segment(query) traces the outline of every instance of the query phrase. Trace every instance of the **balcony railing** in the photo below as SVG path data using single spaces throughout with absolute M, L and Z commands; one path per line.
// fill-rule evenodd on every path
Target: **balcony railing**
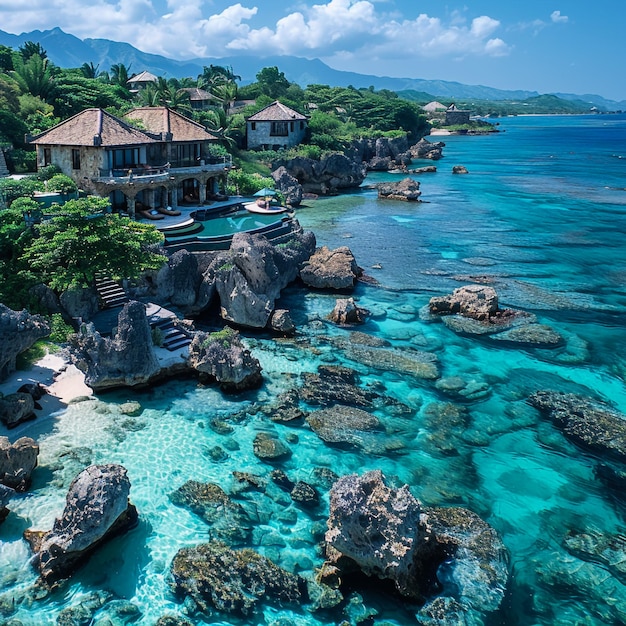
M 184 160 L 170 163 L 160 166 L 150 166 L 140 165 L 132 167 L 122 168 L 100 169 L 100 176 L 94 179 L 97 182 L 124 184 L 132 182 L 157 182 L 165 180 L 174 174 L 178 175 L 183 174 L 191 175 L 203 172 L 219 172 L 232 167 L 232 155 L 218 159 L 213 158 L 206 160 Z

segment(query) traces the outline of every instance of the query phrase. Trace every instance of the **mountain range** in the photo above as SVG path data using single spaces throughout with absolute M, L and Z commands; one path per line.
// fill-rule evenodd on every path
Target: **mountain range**
M 318 59 L 308 59 L 291 56 L 228 56 L 217 58 L 199 58 L 181 61 L 143 52 L 129 44 L 105 39 L 80 39 L 57 28 L 45 31 L 37 30 L 17 35 L 0 30 L 0 44 L 16 49 L 28 41 L 41 44 L 51 61 L 61 67 L 79 67 L 84 63 L 92 63 L 102 71 L 109 70 L 111 65 L 123 63 L 129 69 L 131 75 L 145 70 L 166 78 L 196 77 L 203 72 L 203 67 L 213 64 L 230 67 L 240 76 L 242 85 L 255 82 L 257 73 L 264 67 L 276 66 L 283 72 L 288 80 L 304 87 L 310 84 L 322 84 L 344 87 L 386 89 L 397 92 L 408 91 L 422 92 L 444 100 L 523 100 L 541 95 L 537 91 L 505 90 L 479 85 L 468 85 L 457 82 L 367 75 L 333 69 Z M 602 110 L 626 110 L 626 101 L 616 102 L 594 94 L 575 94 L 555 93 L 560 99 L 581 101 Z

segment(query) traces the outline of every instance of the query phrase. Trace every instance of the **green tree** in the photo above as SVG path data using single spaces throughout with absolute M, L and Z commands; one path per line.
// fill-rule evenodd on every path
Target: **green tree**
M 13 70 L 13 54 L 14 52 L 12 48 L 0 44 L 0 71 L 9 71 Z
M 34 56 L 39 56 L 42 60 L 47 59 L 47 53 L 40 43 L 38 43 L 31 41 L 26 41 L 23 45 L 18 48 L 19 52 L 25 61 L 29 59 Z
M 278 67 L 273 66 L 261 69 L 256 76 L 261 92 L 267 95 L 273 99 L 277 99 L 285 94 L 290 85 L 283 72 L 279 71 Z
M 38 96 L 47 102 L 52 96 L 54 91 L 55 85 L 54 79 L 58 69 L 46 58 L 42 58 L 39 54 L 34 54 L 26 59 L 19 55 L 14 57 L 14 71 L 10 73 L 24 93 L 29 93 L 34 96 Z
M 99 69 L 99 65 L 94 66 L 93 62 L 86 62 L 81 65 L 80 70 L 85 78 L 94 79 L 98 78 L 100 74 Z
M 131 65 L 127 67 L 122 63 L 111 65 L 109 74 L 111 83 L 118 85 L 126 89 L 128 88 L 128 81 L 130 77 L 129 74 Z
M 72 287 L 86 287 L 92 285 L 98 272 L 103 272 L 115 279 L 135 278 L 144 270 L 159 269 L 166 258 L 150 248 L 162 242 L 163 237 L 152 225 L 144 224 L 108 212 L 108 201 L 97 197 L 88 197 L 67 202 L 56 210 L 52 218 L 44 221 L 34 227 L 35 235 L 31 243 L 25 248 L 22 258 L 25 267 L 22 271 L 27 281 L 34 278 L 59 292 Z

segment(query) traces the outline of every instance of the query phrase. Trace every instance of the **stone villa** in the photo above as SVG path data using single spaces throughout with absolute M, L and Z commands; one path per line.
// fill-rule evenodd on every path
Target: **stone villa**
M 217 163 L 211 156 L 210 148 L 218 139 L 201 125 L 166 107 L 135 108 L 120 119 L 101 109 L 87 109 L 29 140 L 36 146 L 38 167 L 54 164 L 75 181 L 81 190 L 109 199 L 114 210 L 126 212 L 133 218 L 137 209 L 147 211 L 161 207 L 171 207 L 174 211 L 180 202 L 202 203 L 218 193 L 220 182 L 224 181 L 232 163 L 221 157 Z
M 247 130 L 247 149 L 277 149 L 291 147 L 299 144 L 305 137 L 307 126 L 307 117 L 279 102 L 275 101 L 257 113 L 247 118 L 246 122 Z

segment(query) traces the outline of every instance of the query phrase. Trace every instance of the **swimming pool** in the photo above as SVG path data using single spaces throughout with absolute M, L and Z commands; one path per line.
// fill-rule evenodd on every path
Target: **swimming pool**
M 187 223 L 178 228 L 173 226 L 165 232 L 165 245 L 170 249 L 211 250 L 228 249 L 234 233 L 247 232 L 264 234 L 270 239 L 288 233 L 292 228 L 292 219 L 290 215 L 257 214 L 248 212 L 242 204 L 238 203 L 232 206 L 218 209 L 198 209 L 190 214 L 194 221 L 192 227 Z

